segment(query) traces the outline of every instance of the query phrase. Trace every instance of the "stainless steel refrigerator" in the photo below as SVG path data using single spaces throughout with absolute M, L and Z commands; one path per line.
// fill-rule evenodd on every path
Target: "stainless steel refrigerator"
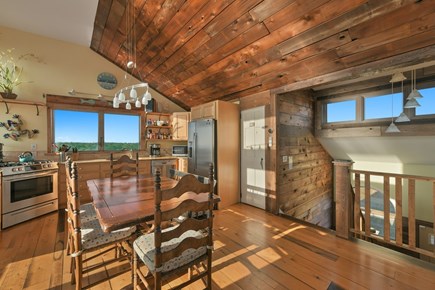
M 201 120 L 190 121 L 188 129 L 188 172 L 196 175 L 207 176 L 209 175 L 209 166 L 211 162 L 214 165 L 215 179 L 217 179 L 216 172 L 217 172 L 216 163 L 216 121 L 213 119 L 203 119 Z

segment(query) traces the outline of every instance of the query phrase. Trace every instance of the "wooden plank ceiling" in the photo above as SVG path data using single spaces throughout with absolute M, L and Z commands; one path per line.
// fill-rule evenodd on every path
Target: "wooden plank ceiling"
M 193 106 L 217 99 L 232 100 L 266 90 L 282 91 L 305 88 L 334 81 L 350 79 L 366 74 L 374 75 L 380 71 L 435 60 L 435 0 L 241 0 L 129 0 L 134 6 L 135 26 L 129 24 L 133 13 L 127 14 L 127 0 L 100 0 L 97 9 L 91 48 L 120 67 L 126 69 L 131 43 L 135 43 L 137 69 L 133 74 L 176 103 L 187 109 Z M 135 41 L 129 40 L 132 35 Z

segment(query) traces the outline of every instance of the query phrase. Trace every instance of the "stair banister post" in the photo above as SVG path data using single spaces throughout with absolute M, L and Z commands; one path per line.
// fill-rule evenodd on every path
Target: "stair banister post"
M 351 212 L 351 186 L 350 171 L 351 167 L 354 162 L 350 160 L 333 160 L 334 168 L 334 178 L 335 200 L 336 204 L 335 208 L 336 214 L 335 212 L 336 222 L 335 220 L 336 228 L 336 235 L 342 238 L 349 239 L 350 235 L 350 226 L 352 213 Z

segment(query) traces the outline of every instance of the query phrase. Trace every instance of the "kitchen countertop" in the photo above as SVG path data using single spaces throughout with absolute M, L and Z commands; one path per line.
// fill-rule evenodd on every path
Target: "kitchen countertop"
M 160 157 L 139 157 L 139 161 L 145 161 L 150 160 L 148 161 L 157 160 L 170 160 L 177 159 L 180 157 L 172 156 L 162 156 Z M 73 161 L 76 162 L 78 164 L 83 163 L 87 163 L 106 162 L 110 162 L 110 159 L 105 159 L 101 158 L 103 159 L 98 159 L 82 160 Z M 60 164 L 64 164 L 64 162 L 59 162 Z

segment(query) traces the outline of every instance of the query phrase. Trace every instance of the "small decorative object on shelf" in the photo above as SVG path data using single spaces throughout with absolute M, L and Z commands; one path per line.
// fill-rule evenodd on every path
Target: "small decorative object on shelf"
M 12 133 L 7 133 L 2 136 L 6 139 L 9 138 L 15 141 L 18 141 L 19 137 L 20 137 L 27 134 L 28 138 L 32 138 L 34 135 L 39 133 L 39 130 L 35 129 L 31 130 L 25 129 L 21 129 L 21 127 L 23 123 L 19 115 L 15 114 L 14 113 L 13 118 L 14 119 L 18 120 L 17 121 L 13 120 L 7 120 L 7 122 L 0 122 L 0 127 L 4 127 L 9 131 Z

